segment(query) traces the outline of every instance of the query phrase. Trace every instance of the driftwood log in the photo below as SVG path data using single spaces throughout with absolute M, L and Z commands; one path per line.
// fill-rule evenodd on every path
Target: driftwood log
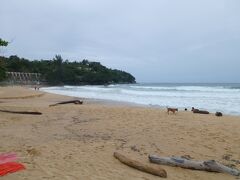
M 71 101 L 66 101 L 60 102 L 55 104 L 49 105 L 49 107 L 54 106 L 66 104 L 72 104 L 70 103 L 75 104 L 83 104 L 83 101 L 77 100 L 69 100 Z
M 194 113 L 205 114 L 209 114 L 209 112 L 207 111 L 196 109 L 193 107 L 192 108 L 192 112 Z
M 19 114 L 23 114 L 36 115 L 42 115 L 42 113 L 40 112 L 36 112 L 22 111 L 14 111 L 4 110 L 0 110 L 0 112 L 10 113 Z
M 208 171 L 213 172 L 218 172 L 230 174 L 235 176 L 239 176 L 240 175 L 240 171 L 236 169 L 231 168 L 223 165 L 219 163 L 214 160 L 201 161 L 197 161 L 189 160 L 184 158 L 178 157 L 159 157 L 154 155 L 150 155 L 149 158 L 150 162 L 163 165 L 175 166 L 189 169 L 200 170 Z
M 144 164 L 138 161 L 130 159 L 127 157 L 117 152 L 114 152 L 114 157 L 124 164 L 136 169 L 137 169 L 144 172 L 149 173 L 153 175 L 154 175 L 166 178 L 167 177 L 167 173 L 163 168 L 154 166 L 150 165 L 152 164 L 147 165 L 149 164 Z
M 209 114 L 209 112 L 207 111 L 195 109 L 194 108 L 193 113 L 205 114 Z

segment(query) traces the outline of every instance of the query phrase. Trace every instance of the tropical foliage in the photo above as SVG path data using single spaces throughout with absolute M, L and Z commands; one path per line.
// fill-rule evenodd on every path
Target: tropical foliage
M 0 46 L 7 46 L 8 44 L 8 42 L 0 38 Z
M 6 71 L 3 65 L 3 63 L 4 62 L 0 61 L 0 81 L 4 80 L 6 76 L 6 72 L 5 74 Z M 3 46 L 7 46 L 8 44 L 8 42 L 0 38 L 0 47 Z
M 126 72 L 119 70 L 114 69 L 110 69 L 104 66 L 99 62 L 91 62 L 87 60 L 83 60 L 79 62 L 75 61 L 71 62 L 67 60 L 64 61 L 60 55 L 56 55 L 52 60 L 37 60 L 31 61 L 27 59 L 23 58 L 19 58 L 18 56 L 11 56 L 8 58 L 4 57 L 0 57 L 1 68 L 5 71 L 16 72 L 42 73 L 42 80 L 51 85 L 56 85 L 67 84 L 72 85 L 91 84 L 95 85 L 100 84 L 123 83 L 135 83 L 135 78 L 130 74 Z

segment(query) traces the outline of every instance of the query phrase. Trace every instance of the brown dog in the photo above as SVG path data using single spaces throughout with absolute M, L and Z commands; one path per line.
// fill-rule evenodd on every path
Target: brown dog
M 167 108 L 167 112 L 169 115 L 169 112 L 172 112 L 174 115 L 177 110 L 178 112 L 178 109 L 176 108 Z

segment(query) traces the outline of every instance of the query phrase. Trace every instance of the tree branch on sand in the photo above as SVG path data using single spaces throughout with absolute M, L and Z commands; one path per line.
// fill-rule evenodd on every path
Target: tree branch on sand
M 72 104 L 70 103 L 77 104 L 83 104 L 83 101 L 77 100 L 72 100 L 68 101 L 65 101 L 54 104 L 48 106 L 50 107 L 59 105 L 68 104 Z
M 147 173 L 151 173 L 150 174 L 166 178 L 167 177 L 167 173 L 163 168 L 154 166 L 150 164 L 144 164 L 138 161 L 134 160 L 131 159 L 117 152 L 114 152 L 114 157 L 124 164 L 131 167 Z
M 149 158 L 150 162 L 158 164 L 165 165 L 180 167 L 190 169 L 207 171 L 214 172 L 218 172 L 230 174 L 236 176 L 240 176 L 240 172 L 238 169 L 234 169 L 223 165 L 219 163 L 214 160 L 200 161 L 189 160 L 184 158 L 178 157 L 160 157 L 153 155 L 149 155 Z
M 4 110 L 0 110 L 0 112 L 10 113 L 19 114 L 23 114 L 36 115 L 42 115 L 42 113 L 41 112 L 37 112 L 23 111 L 16 111 Z

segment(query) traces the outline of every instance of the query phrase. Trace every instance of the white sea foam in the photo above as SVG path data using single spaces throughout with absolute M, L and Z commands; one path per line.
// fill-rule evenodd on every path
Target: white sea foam
M 226 114 L 240 115 L 240 91 L 239 86 L 223 85 L 199 85 L 159 84 L 137 84 L 135 85 L 120 85 L 98 86 L 71 86 L 57 87 L 41 88 L 45 91 L 58 94 L 81 97 L 110 100 L 121 101 L 136 103 L 146 105 L 156 105 L 162 107 L 170 106 L 174 107 L 185 108 L 189 108 L 194 107 L 202 109 L 206 109 L 211 112 L 220 111 Z

